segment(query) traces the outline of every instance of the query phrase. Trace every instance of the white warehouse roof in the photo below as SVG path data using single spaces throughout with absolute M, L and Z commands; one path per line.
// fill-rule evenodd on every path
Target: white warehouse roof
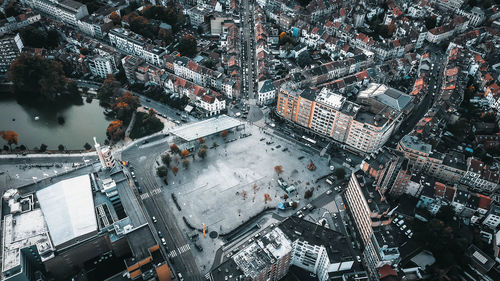
M 89 175 L 83 175 L 58 182 L 43 189 L 36 192 L 43 214 L 47 223 L 51 239 L 54 245 L 57 246 L 78 237 L 97 230 L 97 223 L 94 208 L 94 204 Z

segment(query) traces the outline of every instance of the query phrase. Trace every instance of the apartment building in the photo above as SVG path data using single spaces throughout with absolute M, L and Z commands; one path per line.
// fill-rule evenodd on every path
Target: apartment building
M 467 159 L 467 170 L 463 177 L 460 179 L 460 183 L 464 184 L 468 186 L 477 190 L 485 192 L 490 193 L 494 192 L 499 186 L 500 182 L 500 172 L 498 166 L 490 166 L 479 160 L 472 157 Z
M 89 59 L 88 65 L 90 70 L 93 75 L 98 76 L 104 79 L 108 76 L 108 75 L 117 73 L 118 71 L 114 57 L 110 55 L 97 55 Z
M 32 8 L 55 18 L 69 25 L 77 27 L 78 20 L 88 15 L 88 11 L 86 5 L 76 1 L 70 0 L 27 0 L 26 4 Z
M 140 65 L 145 61 L 142 58 L 130 55 L 123 57 L 121 61 L 124 71 L 128 81 L 131 83 L 135 83 L 136 79 L 136 71 L 139 65 Z
M 277 224 L 273 224 L 255 235 L 249 240 L 244 242 L 231 252 L 235 253 L 227 260 L 209 273 L 210 280 L 231 280 L 239 276 L 240 280 L 260 280 L 264 281 L 279 280 L 288 273 L 290 266 L 294 265 L 316 275 L 320 281 L 329 281 L 332 275 L 342 279 L 342 275 L 352 273 L 354 269 L 354 261 L 350 247 L 344 243 L 346 237 L 340 233 L 311 222 L 295 217 L 290 217 Z
M 7 34 L 0 37 L 0 74 L 6 74 L 9 69 L 11 64 L 17 57 L 24 47 L 22 40 L 18 32 L 17 34 Z
M 96 38 L 103 39 L 110 29 L 112 29 L 114 25 L 110 17 L 110 16 L 114 11 L 120 16 L 120 11 L 118 8 L 106 5 L 105 5 L 90 15 L 88 15 L 78 20 L 77 24 L 79 29 L 83 32 L 91 36 Z
M 373 280 L 379 280 L 378 269 L 384 266 L 391 266 L 397 264 L 400 260 L 400 256 L 399 247 L 406 238 L 399 234 L 399 230 L 391 225 L 392 219 L 392 213 L 382 190 L 376 188 L 372 179 L 363 173 L 362 169 L 352 174 L 345 192 L 346 203 L 347 207 L 354 219 L 354 222 L 359 232 L 364 245 L 364 255 L 369 272 Z
M 447 9 L 455 11 L 457 10 L 463 5 L 464 1 L 465 0 L 432 0 L 431 2 L 444 9 Z
M 128 30 L 121 28 L 114 28 L 110 30 L 108 35 L 111 46 L 115 47 L 119 50 L 125 53 L 129 54 L 143 58 L 144 56 L 144 50 L 146 42 L 145 38 L 140 35 Z
M 408 112 L 412 109 L 411 97 L 384 85 L 372 83 L 365 89 L 358 94 L 356 102 L 349 101 L 344 97 L 325 88 L 319 91 L 308 88 L 303 89 L 292 83 L 285 83 L 281 88 L 278 95 L 277 112 L 283 118 L 309 129 L 313 132 L 344 144 L 348 147 L 360 152 L 369 153 L 377 151 L 389 138 Z
M 0 21 L 0 36 L 1 36 L 7 33 L 12 32 L 29 25 L 39 21 L 41 17 L 40 14 L 32 12 L 30 10 L 23 14 L 21 14 L 15 17 L 9 17 L 5 19 Z

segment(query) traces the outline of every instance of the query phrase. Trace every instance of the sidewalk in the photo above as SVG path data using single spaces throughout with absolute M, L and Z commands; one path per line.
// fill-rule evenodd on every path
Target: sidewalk
M 79 156 L 83 157 L 88 156 L 93 156 L 97 155 L 95 151 L 90 151 L 92 152 L 78 153 L 65 153 L 47 154 L 43 153 L 37 154 L 28 154 L 24 156 L 20 154 L 0 154 L 0 159 L 23 158 L 47 158 L 54 157 L 52 158 L 63 157 L 75 157 Z

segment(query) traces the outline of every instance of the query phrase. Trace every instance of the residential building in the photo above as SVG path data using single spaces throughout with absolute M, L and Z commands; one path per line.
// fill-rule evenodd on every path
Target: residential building
M 271 103 L 271 102 L 275 100 L 276 94 L 276 90 L 275 88 L 272 80 L 266 80 L 258 83 L 258 103 L 262 105 Z
M 318 91 L 308 88 L 302 89 L 291 83 L 287 83 L 282 86 L 278 95 L 277 113 L 284 118 L 309 129 L 313 132 L 333 139 L 356 151 L 370 153 L 377 151 L 389 138 L 402 121 L 404 117 L 412 108 L 411 97 L 384 85 L 372 83 L 358 94 L 356 102 L 350 102 L 344 97 L 325 88 Z
M 208 16 L 212 11 L 209 9 L 203 7 L 197 6 L 195 6 L 187 10 L 187 14 L 189 17 L 190 22 L 193 27 L 196 28 L 200 26 L 206 22 L 208 18 Z
M 365 174 L 361 169 L 352 173 L 345 193 L 346 205 L 354 220 L 354 222 L 363 242 L 364 250 L 363 254 L 371 277 L 375 280 L 379 280 L 378 269 L 384 266 L 389 266 L 396 265 L 400 260 L 399 246 L 407 239 L 404 235 L 399 235 L 399 229 L 391 225 L 392 219 L 392 212 L 385 196 L 384 191 L 376 188 L 372 178 Z
M 439 7 L 444 9 L 448 9 L 454 11 L 458 10 L 463 4 L 464 2 L 464 0 L 432 0 L 431 2 L 435 4 Z
M 500 223 L 500 205 L 499 205 L 495 203 L 491 205 L 489 210 L 487 214 L 485 220 L 484 218 L 483 224 L 493 229 L 496 229 Z
M 351 254 L 349 247 L 342 243 L 346 238 L 340 233 L 311 222 L 295 217 L 289 217 L 277 225 L 272 225 L 259 232 L 252 238 L 233 250 L 234 254 L 227 260 L 209 273 L 211 280 L 227 280 L 239 276 L 244 280 L 270 280 L 277 281 L 281 279 L 288 273 L 290 266 L 294 265 L 316 275 L 320 281 L 330 280 L 332 275 L 342 278 L 342 274 L 348 274 L 353 272 L 354 259 Z M 339 241 L 333 244 L 332 241 Z
M 100 8 L 91 15 L 85 16 L 78 20 L 77 24 L 79 29 L 83 32 L 91 36 L 99 39 L 103 39 L 110 29 L 112 29 L 114 25 L 110 17 L 110 15 L 114 12 L 120 15 L 120 10 L 115 7 L 105 5 Z
M 479 160 L 472 157 L 467 159 L 467 171 L 464 175 L 460 180 L 460 183 L 464 184 L 476 190 L 483 192 L 492 193 L 498 188 L 500 181 L 500 172 L 496 166 L 490 166 Z
M 145 40 L 142 36 L 131 31 L 127 30 L 123 28 L 112 28 L 109 33 L 109 38 L 111 46 L 116 47 L 120 51 L 125 52 L 123 53 L 134 55 L 142 58 L 144 56 L 144 52 Z
M 86 5 L 76 1 L 70 0 L 26 0 L 26 4 L 32 8 L 64 22 L 66 24 L 76 27 L 78 20 L 88 15 L 88 11 Z
M 108 75 L 117 73 L 118 71 L 115 61 L 114 57 L 111 55 L 95 55 L 89 59 L 88 65 L 90 70 L 93 75 L 98 76 L 104 79 L 108 76 Z
M 121 62 L 124 69 L 124 71 L 128 81 L 132 84 L 136 82 L 136 76 L 135 76 L 138 66 L 144 63 L 144 59 L 135 56 L 129 55 L 122 58 Z
M 12 32 L 29 25 L 39 21 L 41 17 L 40 14 L 32 12 L 29 8 L 28 11 L 25 13 L 18 15 L 15 17 L 9 17 L 3 20 L 0 20 L 0 36 L 1 36 L 7 33 Z
M 17 57 L 24 47 L 22 40 L 18 32 L 17 34 L 7 34 L 0 37 L 0 74 L 6 74 L 9 69 L 11 64 Z

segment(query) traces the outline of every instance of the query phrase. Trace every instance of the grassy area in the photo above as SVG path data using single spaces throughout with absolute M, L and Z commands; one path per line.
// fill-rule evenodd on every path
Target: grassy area
M 130 133 L 130 138 L 135 139 L 143 137 L 160 131 L 164 128 L 164 124 L 153 114 L 150 114 L 142 112 L 136 112 L 136 119 L 133 127 Z

